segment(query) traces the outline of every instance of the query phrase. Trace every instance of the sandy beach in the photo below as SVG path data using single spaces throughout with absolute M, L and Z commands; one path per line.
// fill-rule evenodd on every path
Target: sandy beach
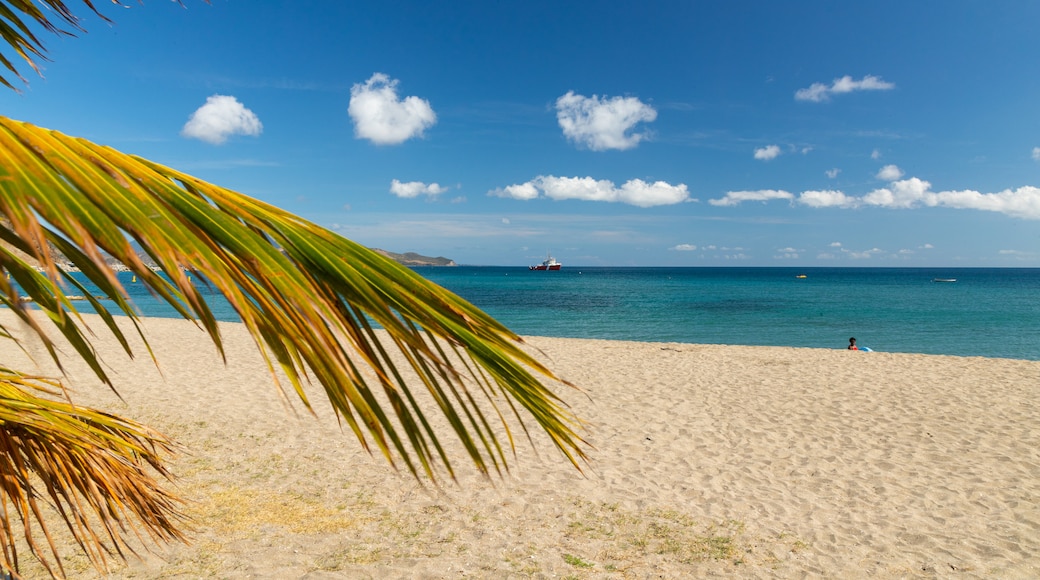
M 74 401 L 133 417 L 175 438 L 185 449 L 170 462 L 193 524 L 191 545 L 169 544 L 113 569 L 110 578 L 679 578 L 716 576 L 742 578 L 1035 578 L 1040 569 L 1040 362 L 1013 360 L 816 349 L 627 342 L 527 337 L 556 372 L 584 390 L 558 389 L 588 425 L 591 461 L 583 476 L 536 435 L 533 447 L 521 438 L 509 475 L 485 482 L 463 461 L 460 446 L 453 445 L 459 479 L 433 488 L 390 468 L 382 457 L 365 454 L 349 432 L 341 430 L 323 399 L 314 397 L 317 419 L 295 401 L 286 407 L 243 326 L 222 324 L 229 358 L 226 367 L 203 332 L 185 321 L 146 319 L 145 328 L 160 364 L 158 371 L 146 355 L 130 361 L 111 338 L 100 332 L 97 343 L 124 400 L 107 391 L 76 358 L 67 358 Z M 0 364 L 54 374 L 53 366 L 31 347 L 40 367 L 8 342 L 0 350 Z M 66 568 L 72 578 L 97 578 L 85 559 L 66 544 Z M 0 323 L 17 329 L 10 312 L 0 312 Z M 42 569 L 30 563 L 27 577 L 40 577 Z

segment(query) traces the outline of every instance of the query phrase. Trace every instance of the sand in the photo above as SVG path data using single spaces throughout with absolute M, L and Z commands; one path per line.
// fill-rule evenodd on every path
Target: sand
M 714 576 L 748 578 L 1040 578 L 1040 362 L 822 349 L 648 343 L 527 337 L 560 375 L 585 391 L 559 390 L 588 423 L 591 462 L 583 476 L 538 437 L 533 448 L 521 439 L 511 473 L 489 483 L 461 462 L 459 481 L 436 488 L 390 469 L 384 459 L 364 453 L 349 432 L 341 431 L 323 400 L 317 399 L 318 418 L 285 407 L 242 326 L 222 324 L 230 351 L 225 367 L 202 332 L 184 321 L 150 319 L 145 322 L 163 374 L 145 357 L 129 361 L 104 334 L 97 342 L 113 372 L 123 402 L 98 385 L 83 365 L 69 366 L 76 400 L 140 419 L 176 438 L 186 450 L 170 461 L 194 522 L 190 545 L 170 544 L 112 570 L 110 578 L 677 578 Z M 97 577 L 70 545 L 65 562 L 71 577 Z M 27 368 L 24 354 L 4 343 L 0 362 Z M 10 313 L 0 312 L 0 324 L 11 325 Z

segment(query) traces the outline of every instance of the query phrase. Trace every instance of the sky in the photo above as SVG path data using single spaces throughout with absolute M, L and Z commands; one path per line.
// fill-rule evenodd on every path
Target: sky
M 111 25 L 70 0 L 86 31 L 70 37 L 41 34 L 49 53 L 40 77 L 24 65 L 22 91 L 0 91 L 0 113 L 153 160 L 291 211 L 369 247 L 451 258 L 460 264 L 518 266 L 539 263 L 549 252 L 565 266 L 1040 267 L 1040 71 L 1035 30 L 1040 3 L 945 0 L 846 2 L 654 1 L 378 2 L 235 0 L 96 3 Z

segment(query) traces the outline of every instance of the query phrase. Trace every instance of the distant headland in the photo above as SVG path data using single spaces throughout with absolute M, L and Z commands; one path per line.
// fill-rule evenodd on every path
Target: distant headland
M 452 267 L 457 266 L 456 261 L 443 257 L 431 257 L 425 256 L 412 252 L 401 254 L 391 252 L 377 248 L 370 248 L 375 252 L 392 259 L 401 264 L 408 266 L 435 266 Z

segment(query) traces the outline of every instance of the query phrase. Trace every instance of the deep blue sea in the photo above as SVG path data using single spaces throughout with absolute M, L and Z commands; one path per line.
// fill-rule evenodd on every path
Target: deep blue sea
M 464 297 L 522 335 L 670 342 L 845 348 L 853 335 L 859 344 L 880 351 L 1014 358 L 1040 360 L 1040 269 L 796 268 L 641 268 L 569 267 L 557 272 L 531 272 L 524 267 L 417 267 L 416 272 Z M 127 273 L 127 285 L 144 316 L 175 316 L 173 310 L 152 300 L 140 284 L 130 284 Z M 222 320 L 238 320 L 219 296 L 214 296 L 214 311 Z M 956 282 L 934 282 L 935 278 L 956 279 Z

